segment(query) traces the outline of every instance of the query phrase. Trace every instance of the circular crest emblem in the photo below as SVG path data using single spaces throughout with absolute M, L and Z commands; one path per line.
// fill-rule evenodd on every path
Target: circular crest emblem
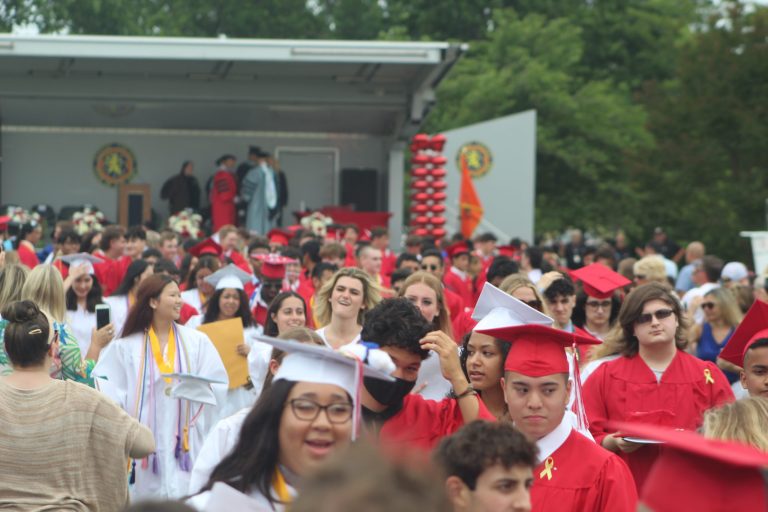
M 94 159 L 93 165 L 94 171 L 98 179 L 105 184 L 113 187 L 118 185 L 127 183 L 131 181 L 137 172 L 136 160 L 132 152 L 127 147 L 114 143 L 102 147 L 97 153 Z
M 472 141 L 461 146 L 457 152 L 456 159 L 457 167 L 461 173 L 462 165 L 461 159 L 464 158 L 469 171 L 472 178 L 476 178 L 481 177 L 488 173 L 492 167 L 493 161 L 492 153 L 488 147 L 480 142 Z

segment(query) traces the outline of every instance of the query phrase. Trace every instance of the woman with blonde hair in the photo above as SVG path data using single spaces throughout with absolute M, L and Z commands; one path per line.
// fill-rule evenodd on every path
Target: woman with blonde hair
M 726 376 L 731 384 L 737 381 L 739 369 L 725 361 L 718 361 L 718 356 L 743 318 L 741 311 L 732 289 L 724 288 L 714 288 L 705 294 L 700 305 L 704 313 L 705 317 L 703 324 L 694 324 L 690 338 L 694 342 L 689 350 L 699 358 L 703 360 L 715 362 L 726 372 Z
M 507 276 L 498 287 L 504 292 L 520 300 L 529 306 L 550 317 L 545 300 L 534 283 L 524 274 L 518 273 Z
M 368 274 L 360 269 L 351 267 L 346 267 L 339 270 L 318 292 L 314 311 L 320 327 L 316 332 L 322 337 L 326 344 L 336 349 L 344 345 L 359 342 L 365 313 L 381 301 L 381 289 L 378 284 L 373 281 Z
M 91 373 L 101 349 L 94 342 L 88 352 L 83 359 L 78 343 L 66 322 L 66 306 L 64 286 L 61 274 L 58 269 L 49 264 L 40 264 L 30 271 L 21 291 L 21 299 L 31 301 L 52 319 L 54 328 L 58 335 L 59 343 L 58 352 L 55 356 L 51 374 L 53 378 L 78 381 L 93 386 Z
M 707 411 L 704 416 L 703 432 L 704 436 L 709 438 L 742 442 L 763 451 L 768 452 L 768 413 L 768 399 L 756 396 L 742 399 Z
M 7 305 L 20 300 L 21 296 L 21 291 L 29 271 L 28 266 L 17 264 L 7 264 L 0 266 L 0 311 Z M 6 375 L 12 373 L 12 366 L 4 347 L 4 333 L 8 320 L 0 318 L 0 375 Z
M 442 283 L 432 274 L 424 271 L 419 271 L 410 275 L 401 286 L 398 296 L 408 299 L 420 312 L 422 316 L 432 326 L 432 330 L 441 331 L 453 340 L 453 331 L 450 317 L 445 300 Z M 443 377 L 438 357 L 430 357 L 423 361 L 416 383 L 415 388 L 424 398 L 438 400 L 444 398 L 451 388 L 451 383 Z

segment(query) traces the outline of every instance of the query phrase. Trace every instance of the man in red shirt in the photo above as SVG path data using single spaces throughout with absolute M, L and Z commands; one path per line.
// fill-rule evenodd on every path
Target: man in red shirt
M 565 347 L 596 344 L 598 340 L 540 325 L 527 325 L 486 329 L 476 331 L 512 343 L 505 361 L 502 384 L 510 418 L 521 432 L 538 446 L 538 465 L 534 470 L 534 482 L 532 490 L 532 511 L 539 512 L 555 510 L 559 512 L 636 512 L 637 493 L 633 477 L 626 464 L 616 455 L 601 447 L 573 428 L 572 422 L 565 414 L 572 385 L 580 386 L 569 379 L 569 367 Z
M 362 392 L 363 418 L 384 443 L 391 443 L 406 448 L 432 449 L 441 438 L 454 432 L 463 425 L 477 419 L 495 420 L 475 392 L 461 369 L 455 342 L 441 331 L 433 331 L 418 309 L 405 298 L 384 300 L 366 314 L 361 336 L 362 340 L 378 344 L 379 348 L 390 355 L 397 368 L 392 374 L 396 381 L 379 383 L 372 379 L 365 378 Z M 437 401 L 424 399 L 420 394 L 411 393 L 416 382 L 422 361 L 428 357 L 438 357 L 443 375 L 450 381 L 453 387 L 453 397 Z
M 227 154 L 220 157 L 216 162 L 218 167 L 213 177 L 210 193 L 210 197 L 212 224 L 212 230 L 217 233 L 221 227 L 229 224 L 234 225 L 236 222 L 236 209 L 235 204 L 237 196 L 237 182 L 234 175 L 236 160 L 236 156 Z
M 101 254 L 97 256 L 105 261 L 94 265 L 95 273 L 102 287 L 103 292 L 103 296 L 108 296 L 119 286 L 131 262 L 131 258 L 124 255 L 126 240 L 123 228 L 119 226 L 114 225 L 106 227 L 102 234 L 100 245 Z
M 449 246 L 446 250 L 451 261 L 451 265 L 443 276 L 443 281 L 446 287 L 461 297 L 466 307 L 473 307 L 475 298 L 473 279 L 468 273 L 470 260 L 470 249 L 466 242 L 458 242 Z
M 387 278 L 389 278 L 394 270 L 397 257 L 389 248 L 390 237 L 386 228 L 382 227 L 376 227 L 371 230 L 370 243 L 371 247 L 375 248 L 381 251 L 382 260 L 380 273 Z

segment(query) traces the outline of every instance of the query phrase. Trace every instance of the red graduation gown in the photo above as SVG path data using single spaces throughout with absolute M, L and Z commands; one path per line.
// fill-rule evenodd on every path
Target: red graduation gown
M 448 398 L 439 401 L 427 400 L 420 395 L 411 393 L 405 397 L 402 409 L 382 425 L 379 435 L 381 442 L 407 448 L 419 448 L 430 451 L 444 436 L 451 435 L 464 425 L 464 420 L 457 400 Z M 495 417 L 490 413 L 482 401 L 477 397 L 480 406 L 479 419 L 491 421 L 496 421 Z
M 606 435 L 615 431 L 605 427 L 607 421 L 620 421 L 653 423 L 674 428 L 694 430 L 701 425 L 704 411 L 720 404 L 733 401 L 734 396 L 727 379 L 720 369 L 714 364 L 679 350 L 658 383 L 655 375 L 639 355 L 619 358 L 602 364 L 584 384 L 583 391 L 585 409 L 590 423 L 590 430 L 597 444 L 601 445 Z M 642 489 L 646 477 L 659 452 L 659 446 L 647 445 L 629 454 L 619 454 L 627 463 L 634 476 L 638 489 Z
M 465 307 L 474 307 L 474 287 L 472 279 L 468 276 L 464 279 L 448 268 L 443 275 L 443 280 L 445 287 L 449 289 L 461 297 Z
M 565 442 L 547 459 L 534 469 L 534 482 L 531 492 L 532 512 L 636 512 L 638 498 L 633 478 L 626 464 L 616 455 L 602 448 L 573 429 Z M 551 463 L 551 469 L 547 472 L 547 462 Z
M 210 198 L 212 222 L 212 231 L 216 232 L 224 226 L 230 224 L 234 225 L 236 221 L 236 215 L 235 198 L 237 194 L 237 183 L 233 174 L 225 170 L 218 170 L 214 175 L 210 194 Z

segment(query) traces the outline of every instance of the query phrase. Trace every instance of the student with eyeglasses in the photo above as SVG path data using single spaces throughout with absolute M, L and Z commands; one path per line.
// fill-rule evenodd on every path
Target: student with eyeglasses
M 621 456 L 628 464 L 640 490 L 659 453 L 659 446 L 637 439 L 631 440 L 605 424 L 618 421 L 653 424 L 674 428 L 694 430 L 701 426 L 703 413 L 714 406 L 733 401 L 734 396 L 726 377 L 716 364 L 701 360 L 685 352 L 687 325 L 675 296 L 662 284 L 650 283 L 636 288 L 625 299 L 620 310 L 618 319 L 621 335 L 617 341 L 620 357 L 599 366 L 584 384 L 584 404 L 590 424 L 589 428 L 597 443 Z

